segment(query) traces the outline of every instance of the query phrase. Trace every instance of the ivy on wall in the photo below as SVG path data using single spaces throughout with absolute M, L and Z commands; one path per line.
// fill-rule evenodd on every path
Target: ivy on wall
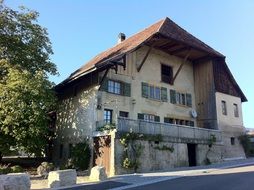
M 208 149 L 206 153 L 206 156 L 204 162 L 206 165 L 210 165 L 211 163 L 210 159 L 208 157 L 209 152 L 210 152 L 213 145 L 216 141 L 216 136 L 213 134 L 211 134 L 209 139 L 208 140 Z
M 141 140 L 150 142 L 154 141 L 159 142 L 163 141 L 162 135 L 147 135 L 130 132 L 129 132 L 121 135 L 120 139 L 120 143 L 122 144 L 124 148 L 123 155 L 122 163 L 122 167 L 126 169 L 134 169 L 135 173 L 140 166 L 140 162 L 139 159 L 142 153 L 143 147 L 141 144 L 142 143 L 137 143 L 137 140 Z M 175 148 L 164 145 L 162 146 L 157 146 L 153 148 L 159 150 L 164 151 L 168 151 L 173 152 Z

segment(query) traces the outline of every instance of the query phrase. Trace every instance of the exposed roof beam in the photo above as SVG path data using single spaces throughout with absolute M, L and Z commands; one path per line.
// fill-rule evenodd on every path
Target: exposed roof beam
M 172 80 L 172 83 L 173 85 L 175 80 L 182 68 L 189 56 L 191 51 L 191 49 L 189 49 L 182 63 L 178 69 L 175 75 Z
M 102 89 L 101 88 L 101 84 L 102 84 L 104 80 L 107 75 L 110 68 L 111 67 L 108 67 L 105 72 L 102 78 L 99 83 L 99 85 L 100 85 L 98 90 Z
M 180 48 L 169 52 L 172 54 L 176 54 L 184 51 L 187 51 L 191 48 L 187 46 Z
M 138 73 L 140 71 L 147 58 L 151 51 L 154 45 L 154 44 L 150 46 L 145 55 L 143 59 L 137 69 Z

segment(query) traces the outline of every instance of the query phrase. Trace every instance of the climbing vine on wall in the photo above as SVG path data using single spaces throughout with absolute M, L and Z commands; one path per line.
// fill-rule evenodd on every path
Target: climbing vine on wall
M 209 139 L 208 140 L 208 149 L 206 153 L 206 157 L 204 161 L 206 165 L 210 165 L 211 163 L 210 159 L 208 157 L 209 152 L 210 152 L 213 145 L 216 141 L 216 136 L 212 134 L 211 134 Z
M 140 143 L 138 145 L 137 140 L 151 141 L 155 141 L 159 142 L 163 140 L 162 137 L 162 135 L 147 135 L 130 132 L 129 132 L 121 135 L 120 142 L 124 147 L 123 157 L 122 162 L 122 166 L 127 169 L 134 169 L 135 173 L 136 172 L 140 165 L 139 159 L 142 153 L 143 147 Z M 154 148 L 159 150 L 165 150 L 173 152 L 174 151 L 173 147 L 168 147 L 164 145 L 165 146 L 159 147 L 159 146 L 156 148 L 155 146 Z

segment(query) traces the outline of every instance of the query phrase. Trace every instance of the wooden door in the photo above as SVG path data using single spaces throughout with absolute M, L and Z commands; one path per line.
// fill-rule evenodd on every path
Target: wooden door
M 97 166 L 104 166 L 107 174 L 108 176 L 110 173 L 110 164 L 111 146 L 111 137 L 109 136 L 103 136 L 99 137 L 94 137 L 94 149 L 93 166 L 99 165 Z

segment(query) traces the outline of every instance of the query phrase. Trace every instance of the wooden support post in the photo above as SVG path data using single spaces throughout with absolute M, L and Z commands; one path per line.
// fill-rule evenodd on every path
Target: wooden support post
M 101 88 L 101 84 L 102 84 L 104 80 L 107 75 L 108 71 L 109 71 L 110 67 L 108 67 L 103 76 L 99 83 L 100 86 L 98 90 L 102 89 Z
M 182 63 L 178 69 L 174 77 L 173 78 L 172 83 L 173 85 L 175 80 L 182 68 L 188 58 L 190 54 L 191 49 L 190 48 L 186 55 Z
M 146 54 L 140 64 L 137 69 L 138 73 L 140 71 L 147 58 L 151 51 L 154 45 L 151 45 L 148 50 Z

